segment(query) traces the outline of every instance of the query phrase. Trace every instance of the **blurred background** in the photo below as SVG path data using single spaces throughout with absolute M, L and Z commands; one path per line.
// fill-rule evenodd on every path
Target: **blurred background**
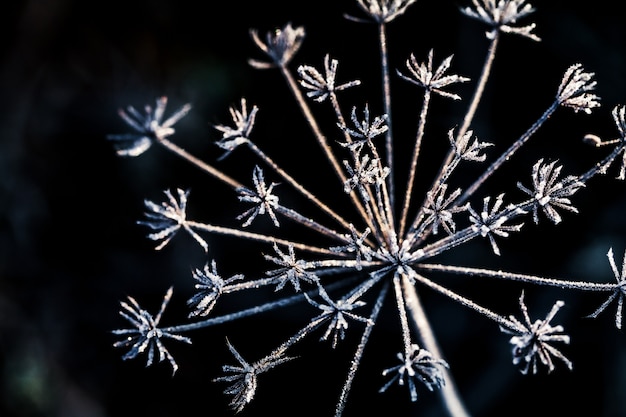
M 310 2 L 235 1 L 147 0 L 23 0 L 4 4 L 0 72 L 0 417 L 86 417 L 232 415 L 221 384 L 212 382 L 224 363 L 234 363 L 225 343 L 226 336 L 250 361 L 261 357 L 302 326 L 298 307 L 191 334 L 194 345 L 168 343 L 181 368 L 174 377 L 165 363 L 145 370 L 145 358 L 124 362 L 110 330 L 128 326 L 119 314 L 119 302 L 131 294 L 146 309 L 155 314 L 168 287 L 174 285 L 174 295 L 161 323 L 167 326 L 187 321 L 185 301 L 194 293 L 189 271 L 207 262 L 207 256 L 182 233 L 158 253 L 136 221 L 142 218 L 144 198 L 160 201 L 164 188 L 191 188 L 189 216 L 200 221 L 230 225 L 242 210 L 232 191 L 157 146 L 133 160 L 117 157 L 106 134 L 128 132 L 116 110 L 131 104 L 140 109 L 162 95 L 169 96 L 169 111 L 191 102 L 194 110 L 177 125 L 174 142 L 248 184 L 253 160 L 243 152 L 221 161 L 214 124 L 230 124 L 229 108 L 244 98 L 260 107 L 254 142 L 331 204 L 337 202 L 338 188 L 277 70 L 256 71 L 247 64 L 247 58 L 264 58 L 251 42 L 248 30 L 256 27 L 262 34 L 288 23 L 306 28 L 306 38 L 291 67 L 306 63 L 320 69 L 326 52 L 340 61 L 338 83 L 360 78 L 364 85 L 345 92 L 345 113 L 368 102 L 373 115 L 382 113 L 375 26 L 346 20 L 343 15 L 363 16 L 353 0 Z M 566 67 L 578 62 L 596 75 L 602 107 L 589 116 L 559 109 L 526 147 L 476 197 L 503 192 L 519 196 L 516 181 L 530 185 L 531 166 L 540 158 L 559 159 L 566 175 L 584 172 L 610 151 L 582 144 L 586 132 L 612 139 L 617 134 L 610 112 L 615 105 L 626 102 L 626 14 L 614 1 L 596 0 L 593 5 L 556 0 L 532 3 L 538 10 L 519 24 L 536 23 L 540 43 L 515 36 L 503 36 L 488 89 L 473 126 L 477 135 L 503 149 L 518 137 L 549 107 Z M 493 323 L 425 289 L 424 302 L 462 395 L 474 416 L 500 416 L 513 414 L 560 415 L 626 416 L 626 338 L 614 325 L 615 303 L 595 320 L 583 318 L 604 301 L 603 296 L 531 287 L 523 289 L 532 315 L 543 318 L 557 298 L 567 302 L 556 318 L 572 335 L 572 344 L 562 350 L 575 364 L 571 373 L 559 362 L 554 374 L 523 377 L 511 363 L 508 340 Z M 555 226 L 544 218 L 501 243 L 502 257 L 495 257 L 485 241 L 462 247 L 441 258 L 452 263 L 600 282 L 614 282 L 605 254 L 612 246 L 619 266 L 626 246 L 626 185 L 616 179 L 618 164 L 604 177 L 594 179 L 573 198 L 580 214 L 565 213 L 563 222 Z M 256 398 L 240 415 L 332 415 L 357 338 L 351 335 L 335 350 L 311 337 L 300 349 L 301 358 L 262 376 Z M 390 68 L 403 70 L 410 52 L 423 62 L 430 48 L 435 49 L 435 63 L 454 53 L 451 72 L 477 79 L 486 51 L 485 26 L 460 14 L 458 8 L 471 2 L 420 0 L 389 26 Z M 344 415 L 442 416 L 437 396 L 420 387 L 420 401 L 411 405 L 404 387 L 395 386 L 380 395 L 381 369 L 393 365 L 400 340 L 393 309 L 389 308 L 374 332 Z M 423 164 L 426 188 L 448 145 L 446 131 L 459 123 L 467 102 L 453 103 L 434 97 Z M 498 312 L 518 315 L 519 285 L 452 276 L 441 280 Z M 225 276 L 267 269 L 257 246 L 207 236 L 211 258 L 217 259 Z M 420 90 L 394 76 L 392 80 L 394 130 L 410 150 L 421 101 Z M 328 104 L 311 103 L 329 137 L 335 129 Z M 470 97 L 473 83 L 452 88 L 464 97 Z M 260 302 L 272 292 L 240 301 L 242 306 Z M 286 194 L 280 200 L 300 210 L 300 203 Z M 222 313 L 239 307 L 235 304 L 220 306 Z

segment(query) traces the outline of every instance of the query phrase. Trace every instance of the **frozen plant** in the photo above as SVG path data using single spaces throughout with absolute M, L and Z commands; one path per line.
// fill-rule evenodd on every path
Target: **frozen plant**
M 249 151 L 259 159 L 251 172 L 241 172 L 234 163 L 232 173 L 191 155 L 172 141 L 174 126 L 191 108 L 186 104 L 164 121 L 166 98 L 158 98 L 155 107 L 146 106 L 144 116 L 132 107 L 119 113 L 135 133 L 110 135 L 120 156 L 139 156 L 155 143 L 208 173 L 218 184 L 230 188 L 243 207 L 233 217 L 241 226 L 224 226 L 187 218 L 188 189 L 166 190 L 164 202 L 145 200 L 146 218 L 140 221 L 160 251 L 180 232 L 188 233 L 208 254 L 212 240 L 223 236 L 256 242 L 267 267 L 251 277 L 240 274 L 222 278 L 217 258 L 194 270 L 189 284 L 197 293 L 188 300 L 190 323 L 164 327 L 159 322 L 171 294 L 169 290 L 156 317 L 143 310 L 133 298 L 122 304 L 121 314 L 132 327 L 113 331 L 125 337 L 114 345 L 129 348 L 124 360 L 148 353 L 148 365 L 153 364 L 155 352 L 176 371 L 179 367 L 165 345 L 169 339 L 190 343 L 190 338 L 179 335 L 299 303 L 308 303 L 310 314 L 302 317 L 302 327 L 262 358 L 247 361 L 242 335 L 226 343 L 237 363 L 224 365 L 222 375 L 213 377 L 217 383 L 229 383 L 225 390 L 234 411 L 239 413 L 254 399 L 263 374 L 296 358 L 292 348 L 308 336 L 331 342 L 334 349 L 350 331 L 360 338 L 336 402 L 335 417 L 343 414 L 368 345 L 377 341 L 372 332 L 383 308 L 395 311 L 401 331 L 396 342 L 399 362 L 379 371 L 385 381 L 379 392 L 406 385 L 411 402 L 419 399 L 423 390 L 438 391 L 450 416 L 468 415 L 451 376 L 455 370 L 443 357 L 422 304 L 419 288 L 426 288 L 477 313 L 476 317 L 491 320 L 510 340 L 513 364 L 524 374 L 573 367 L 565 352 L 571 338 L 555 318 L 564 301 L 558 299 L 542 320 L 529 312 L 522 293 L 518 300 L 522 315 L 521 320 L 509 311 L 500 313 L 446 286 L 436 278 L 441 273 L 461 275 L 474 281 L 484 278 L 577 291 L 607 293 L 608 299 L 589 316 L 596 317 L 617 299 L 616 325 L 620 329 L 625 285 L 624 268 L 618 272 L 611 249 L 608 256 L 616 283 L 595 283 L 450 264 L 439 256 L 473 241 L 484 240 L 495 257 L 501 254 L 500 242 L 521 232 L 526 223 L 538 223 L 544 217 L 555 225 L 577 211 L 575 199 L 595 176 L 606 173 L 616 159 L 621 164 L 618 178 L 623 180 L 626 163 L 626 122 L 624 105 L 611 110 L 619 139 L 607 141 L 587 136 L 596 146 L 610 146 L 613 150 L 583 173 L 571 173 L 558 161 L 539 158 L 509 191 L 480 196 L 479 188 L 518 152 L 560 108 L 588 114 L 600 106 L 594 75 L 578 63 L 573 63 L 555 83 L 553 100 L 539 118 L 507 148 L 477 136 L 471 127 L 488 80 L 500 36 L 512 34 L 539 42 L 534 23 L 519 24 L 536 10 L 523 0 L 476 0 L 459 11 L 488 25 L 486 34 L 490 45 L 478 80 L 452 73 L 453 55 L 442 58 L 432 48 L 423 61 L 413 53 L 394 72 L 390 70 L 386 27 L 414 4 L 414 0 L 356 0 L 363 17 L 346 16 L 353 21 L 374 23 L 379 31 L 383 114 L 373 114 L 368 103 L 357 103 L 346 113 L 337 93 L 363 84 L 359 80 L 339 81 L 339 60 L 325 55 L 321 67 L 291 64 L 305 38 L 305 29 L 287 24 L 262 36 L 256 29 L 249 33 L 265 59 L 250 59 L 252 67 L 279 71 L 327 160 L 317 164 L 332 169 L 337 181 L 325 186 L 335 192 L 330 205 L 308 189 L 306 181 L 287 172 L 253 139 L 255 122 L 261 113 L 245 99 L 230 109 L 231 121 L 214 127 L 220 137 L 214 142 L 221 153 L 216 159 L 235 158 L 237 152 Z M 398 187 L 396 140 L 392 127 L 390 78 L 395 75 L 423 93 L 406 182 Z M 475 87 L 464 114 L 445 131 L 426 131 L 425 126 L 436 99 L 462 100 L 454 87 L 472 81 Z M 430 179 L 422 196 L 414 191 L 417 179 L 422 143 L 429 135 L 450 145 L 437 173 Z M 214 305 L 229 305 L 223 299 L 267 288 L 274 289 L 275 299 L 221 315 L 214 315 Z M 281 195 L 292 192 L 301 194 L 320 215 L 311 217 L 283 204 Z M 324 133 L 309 103 L 329 104 L 336 117 L 334 129 Z M 294 222 L 320 236 L 313 241 L 299 240 L 284 233 Z M 482 166 L 479 177 L 458 188 L 459 172 L 466 166 Z M 264 217 L 267 223 L 255 230 Z

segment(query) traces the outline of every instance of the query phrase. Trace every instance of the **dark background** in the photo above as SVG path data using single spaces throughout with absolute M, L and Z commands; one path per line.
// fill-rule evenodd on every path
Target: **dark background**
M 262 33 L 289 22 L 306 27 L 307 37 L 292 67 L 304 63 L 320 68 L 325 52 L 340 60 L 339 82 L 360 78 L 365 85 L 345 94 L 345 112 L 368 101 L 373 114 L 381 114 L 375 27 L 344 20 L 342 13 L 362 16 L 354 1 L 279 2 L 275 1 L 211 2 L 144 0 L 25 0 L 3 7 L 1 59 L 0 164 L 0 416 L 122 417 L 133 416 L 232 415 L 220 384 L 211 382 L 223 364 L 233 362 L 224 344 L 227 335 L 245 357 L 253 360 L 265 354 L 304 324 L 295 309 L 191 334 L 194 345 L 167 344 L 182 368 L 173 379 L 166 364 L 144 370 L 144 358 L 123 363 L 110 330 L 127 325 L 118 314 L 119 301 L 132 294 L 150 312 L 156 312 L 167 288 L 174 284 L 174 295 L 162 324 L 186 322 L 186 301 L 193 291 L 188 272 L 208 260 L 187 236 L 178 236 L 159 253 L 136 222 L 143 214 L 143 198 L 160 200 L 163 188 L 192 188 L 189 217 L 217 224 L 235 224 L 233 217 L 242 211 L 231 191 L 158 147 L 135 159 L 118 159 L 105 135 L 128 131 L 115 112 L 128 103 L 140 108 L 162 94 L 170 97 L 169 111 L 189 101 L 195 109 L 178 125 L 174 141 L 248 184 L 253 160 L 240 153 L 231 161 L 214 162 L 221 152 L 211 143 L 220 137 L 210 125 L 229 122 L 228 107 L 245 97 L 260 108 L 255 136 L 260 146 L 332 204 L 337 189 L 278 72 L 253 70 L 246 62 L 249 57 L 263 58 L 250 41 L 248 28 L 258 28 Z M 609 112 L 617 104 L 626 103 L 626 16 L 616 3 L 602 0 L 580 6 L 568 1 L 532 2 L 538 11 L 520 23 L 536 22 L 540 44 L 517 36 L 503 36 L 486 97 L 473 125 L 478 136 L 503 149 L 526 130 L 551 103 L 565 68 L 578 61 L 595 74 L 603 106 L 590 116 L 560 109 L 521 153 L 478 196 L 504 191 L 519 197 L 515 182 L 530 183 L 530 167 L 539 157 L 561 160 L 565 173 L 582 173 L 609 151 L 585 146 L 580 139 L 588 131 L 610 139 L 617 133 Z M 558 297 L 567 303 L 554 321 L 565 325 L 573 344 L 562 349 L 575 365 L 570 373 L 559 362 L 553 375 L 522 377 L 512 365 L 506 337 L 491 322 L 426 290 L 423 299 L 467 405 L 474 416 L 561 415 L 626 416 L 626 339 L 614 326 L 614 304 L 596 320 L 585 319 L 604 299 L 599 295 L 525 287 L 531 315 L 542 318 Z M 605 177 L 593 179 L 573 200 L 580 214 L 565 213 L 563 223 L 554 226 L 544 219 L 501 243 L 502 256 L 496 260 L 485 241 L 447 254 L 449 262 L 602 282 L 614 280 L 605 256 L 612 246 L 619 266 L 626 246 L 626 186 L 616 179 L 617 165 Z M 433 46 L 436 64 L 454 52 L 452 72 L 476 79 L 486 50 L 485 26 L 457 12 L 470 2 L 420 0 L 388 27 L 391 67 L 402 69 L 410 52 L 422 61 Z M 331 415 L 356 341 L 351 336 L 335 351 L 311 338 L 301 348 L 302 358 L 262 376 L 256 398 L 241 415 Z M 376 392 L 384 382 L 380 370 L 394 363 L 400 340 L 393 309 L 389 309 L 372 336 L 345 415 L 442 415 L 435 396 L 420 386 L 420 400 L 412 405 L 404 388 L 395 386 L 382 395 Z M 424 168 L 437 167 L 447 144 L 446 131 L 459 122 L 466 105 L 434 97 L 427 135 L 440 141 L 424 147 Z M 477 280 L 459 284 L 461 277 L 444 277 L 466 294 L 501 314 L 517 314 L 520 286 Z M 210 257 L 218 259 L 226 277 L 246 269 L 264 272 L 257 246 L 209 237 Z M 397 137 L 413 138 L 421 91 L 393 76 L 394 126 Z M 334 127 L 327 104 L 312 103 L 329 133 Z M 471 92 L 470 84 L 454 88 L 466 98 Z M 280 201 L 300 208 L 287 194 Z

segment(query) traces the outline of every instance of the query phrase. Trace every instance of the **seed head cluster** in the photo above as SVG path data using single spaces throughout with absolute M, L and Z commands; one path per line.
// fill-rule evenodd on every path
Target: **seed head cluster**
M 432 336 L 428 314 L 422 307 L 420 286 L 476 313 L 476 319 L 491 320 L 509 339 L 513 363 L 523 374 L 554 371 L 558 365 L 574 368 L 564 351 L 571 339 L 556 317 L 564 302 L 558 299 L 542 320 L 529 312 L 523 294 L 518 298 L 521 320 L 509 311 L 500 313 L 452 289 L 436 278 L 442 274 L 461 275 L 476 282 L 483 278 L 570 290 L 606 293 L 608 299 L 589 316 L 596 317 L 617 301 L 616 326 L 620 329 L 626 282 L 624 266 L 618 271 L 611 249 L 607 255 L 616 283 L 586 282 L 451 264 L 441 255 L 473 241 L 482 241 L 494 256 L 502 255 L 501 242 L 523 232 L 526 223 L 562 223 L 578 212 L 576 200 L 593 179 L 619 164 L 619 179 L 624 179 L 626 167 L 626 122 L 624 105 L 611 110 L 619 139 L 608 141 L 595 137 L 586 141 L 612 150 L 583 173 L 572 173 L 558 161 L 541 158 L 520 175 L 516 187 L 486 196 L 480 187 L 523 148 L 557 110 L 588 114 L 600 107 L 594 75 L 577 62 L 564 69 L 562 78 L 554 81 L 553 101 L 533 124 L 507 148 L 492 138 L 481 138 L 471 126 L 487 84 L 500 37 L 516 35 L 539 42 L 534 22 L 524 23 L 536 10 L 524 0 L 473 0 L 459 12 L 486 25 L 489 45 L 482 74 L 475 80 L 454 73 L 453 54 L 438 62 L 432 48 L 424 58 L 414 54 L 391 61 L 394 39 L 387 39 L 387 26 L 416 6 L 414 0 L 355 0 L 361 15 L 345 18 L 379 30 L 383 113 L 375 114 L 367 103 L 341 104 L 340 94 L 347 89 L 367 87 L 359 80 L 344 81 L 340 76 L 340 60 L 328 54 L 320 58 L 321 66 L 293 63 L 305 39 L 305 28 L 288 24 L 263 34 L 253 28 L 249 33 L 260 57 L 248 60 L 253 68 L 279 72 L 325 159 L 317 165 L 330 168 L 336 180 L 324 185 L 334 196 L 329 202 L 313 193 L 305 180 L 297 179 L 261 148 L 262 138 L 255 138 L 255 121 L 264 114 L 244 98 L 229 109 L 230 120 L 215 127 L 219 164 L 195 157 L 175 143 L 175 126 L 192 108 L 187 104 L 166 117 L 167 97 L 160 97 L 142 113 L 130 106 L 118 113 L 133 132 L 108 136 L 120 157 L 139 157 L 155 144 L 200 168 L 211 177 L 210 187 L 228 187 L 242 207 L 232 217 L 240 223 L 237 228 L 188 217 L 187 207 L 194 197 L 185 187 L 165 190 L 160 200 L 145 199 L 145 217 L 138 222 L 148 229 L 147 236 L 162 251 L 178 235 L 187 234 L 208 254 L 212 242 L 223 236 L 254 242 L 266 268 L 251 276 L 237 274 L 223 278 L 219 259 L 211 259 L 193 269 L 188 285 L 196 292 L 188 301 L 190 323 L 166 327 L 160 321 L 173 292 L 170 287 L 157 314 L 148 313 L 131 297 L 121 303 L 121 315 L 129 327 L 113 331 L 122 338 L 114 346 L 128 349 L 123 360 L 147 354 L 147 364 L 166 361 L 175 373 L 179 367 L 165 345 L 173 341 L 192 343 L 184 334 L 299 303 L 310 306 L 309 315 L 301 317 L 302 327 L 261 358 L 246 360 L 243 337 L 229 338 L 227 346 L 236 362 L 225 365 L 213 381 L 226 384 L 225 392 L 235 413 L 243 410 L 253 400 L 266 372 L 297 359 L 291 348 L 310 336 L 338 347 L 350 332 L 360 338 L 336 404 L 335 416 L 342 416 L 369 343 L 381 343 L 371 334 L 384 308 L 395 312 L 400 330 L 396 340 L 383 341 L 397 346 L 397 361 L 380 371 L 386 381 L 379 392 L 406 387 L 410 401 L 419 400 L 423 390 L 438 391 L 452 416 L 468 415 L 454 387 L 454 367 L 449 365 Z M 391 106 L 393 98 L 389 78 L 395 75 L 422 98 L 409 166 L 398 171 L 397 140 L 407 141 L 407 134 L 394 132 Z M 424 129 L 439 99 L 468 104 L 457 123 L 443 131 Z M 449 146 L 438 171 L 431 179 L 419 172 L 423 141 L 438 139 Z M 216 316 L 215 305 L 229 306 L 228 298 L 269 288 L 276 298 Z M 320 215 L 305 215 L 284 203 L 287 193 L 300 194 Z M 311 106 L 328 106 L 336 118 L 334 128 L 323 132 Z M 251 172 L 241 172 L 237 163 L 227 164 L 241 152 L 251 153 L 258 161 Z M 283 232 L 295 223 L 320 236 L 311 242 Z M 456 90 L 460 84 L 475 84 L 473 96 L 463 98 Z M 480 167 L 478 178 L 473 179 L 463 173 L 466 167 Z M 414 191 L 416 180 L 427 181 L 424 195 Z M 408 173 L 405 183 L 398 181 L 398 172 Z M 466 185 L 455 187 L 461 177 Z

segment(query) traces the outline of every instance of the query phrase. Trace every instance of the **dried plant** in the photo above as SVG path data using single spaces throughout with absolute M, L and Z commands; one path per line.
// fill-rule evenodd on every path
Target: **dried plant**
M 230 108 L 231 122 L 214 127 L 221 137 L 215 142 L 225 159 L 246 148 L 258 158 L 249 187 L 209 162 L 198 159 L 171 141 L 175 125 L 191 108 L 187 104 L 164 121 L 167 98 L 158 98 L 155 107 L 146 106 L 145 115 L 130 107 L 119 115 L 136 133 L 109 136 L 120 156 L 139 156 L 156 143 L 195 165 L 233 191 L 245 208 L 235 216 L 241 227 L 227 227 L 187 218 L 188 190 L 166 190 L 164 202 L 145 201 L 146 218 L 138 223 L 149 227 L 148 236 L 161 251 L 178 232 L 186 232 L 208 253 L 207 235 L 227 236 L 256 242 L 268 268 L 249 278 L 240 273 L 224 279 L 218 271 L 219 260 L 212 259 L 192 273 L 196 294 L 188 300 L 190 323 L 160 328 L 161 315 L 172 294 L 170 288 L 156 317 L 143 310 L 133 298 L 122 304 L 121 314 L 132 326 L 113 333 L 128 336 L 114 345 L 131 348 L 124 360 L 147 352 L 149 365 L 154 362 L 154 351 L 176 371 L 179 367 L 165 345 L 167 338 L 190 343 L 190 339 L 179 335 L 299 303 L 310 303 L 311 316 L 302 317 L 303 327 L 262 358 L 249 363 L 229 341 L 227 345 L 238 364 L 223 366 L 224 375 L 213 378 L 229 384 L 225 391 L 235 412 L 240 412 L 255 396 L 261 374 L 295 358 L 287 355 L 295 344 L 321 330 L 321 340 L 329 340 L 333 348 L 343 341 L 347 331 L 361 335 L 336 404 L 335 416 L 342 415 L 367 346 L 377 340 L 371 336 L 383 307 L 395 310 L 401 331 L 397 340 L 399 364 L 380 370 L 387 382 L 380 389 L 381 393 L 398 385 L 407 386 L 411 402 L 418 400 L 420 388 L 439 391 L 450 416 L 464 416 L 468 414 L 455 389 L 452 372 L 433 335 L 418 289 L 424 286 L 494 322 L 510 339 L 513 362 L 523 374 L 540 372 L 542 366 L 550 373 L 560 364 L 572 370 L 572 363 L 561 350 L 571 342 L 562 325 L 552 324 L 564 302 L 558 299 L 544 319 L 532 319 L 522 294 L 518 299 L 523 319 L 495 311 L 442 284 L 435 278 L 438 273 L 456 274 L 478 281 L 484 278 L 587 292 L 606 292 L 608 299 L 589 316 L 595 318 L 617 299 L 616 327 L 621 328 L 625 268 L 618 272 L 611 249 L 608 255 L 617 283 L 586 282 L 457 265 L 439 261 L 438 256 L 474 240 L 484 239 L 495 255 L 502 253 L 498 242 L 520 232 L 528 221 L 539 223 L 541 216 L 556 224 L 564 221 L 564 214 L 578 212 L 573 199 L 599 174 L 605 174 L 616 159 L 621 164 L 618 179 L 624 179 L 626 160 L 626 122 L 624 105 L 615 107 L 612 112 L 619 139 L 606 141 L 588 135 L 587 140 L 597 146 L 612 146 L 611 152 L 583 173 L 571 174 L 558 162 L 540 158 L 508 194 L 478 195 L 479 188 L 516 154 L 559 108 L 588 114 L 600 106 L 594 75 L 577 62 L 566 69 L 560 83 L 555 79 L 554 100 L 546 110 L 507 150 L 493 157 L 494 143 L 477 137 L 471 127 L 488 79 L 501 35 L 513 34 L 538 42 L 534 24 L 518 24 L 536 10 L 523 0 L 476 0 L 459 11 L 488 25 L 487 36 L 490 46 L 478 81 L 450 73 L 454 56 L 448 56 L 438 63 L 432 48 L 423 62 L 412 53 L 395 74 L 424 93 L 405 186 L 398 187 L 392 115 L 386 27 L 414 4 L 414 0 L 356 0 L 364 17 L 345 16 L 354 21 L 375 23 L 379 33 L 384 114 L 372 115 L 368 103 L 352 106 L 347 120 L 337 93 L 361 85 L 361 81 L 338 81 L 338 60 L 325 55 L 322 68 L 300 64 L 294 73 L 291 64 L 305 37 L 305 29 L 288 24 L 261 37 L 255 29 L 249 33 L 266 60 L 252 59 L 248 62 L 255 68 L 279 70 L 338 181 L 326 185 L 335 191 L 332 207 L 308 189 L 306 183 L 285 171 L 253 141 L 253 132 L 259 109 L 242 98 L 239 106 Z M 445 132 L 428 132 L 449 142 L 449 150 L 422 198 L 414 191 L 426 125 L 434 96 L 461 101 L 454 86 L 472 82 L 476 85 L 464 115 Z M 213 318 L 214 306 L 241 292 L 252 292 L 269 287 L 275 290 L 276 299 Z M 291 192 L 301 194 L 320 214 L 312 218 L 282 204 L 278 192 Z M 324 134 L 306 98 L 318 104 L 329 103 L 336 117 L 336 129 Z M 451 180 L 466 166 L 484 165 L 478 178 L 459 189 L 451 186 Z M 281 234 L 293 222 L 321 236 L 312 243 Z M 261 217 L 268 217 L 270 231 L 252 231 Z

